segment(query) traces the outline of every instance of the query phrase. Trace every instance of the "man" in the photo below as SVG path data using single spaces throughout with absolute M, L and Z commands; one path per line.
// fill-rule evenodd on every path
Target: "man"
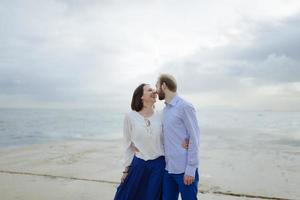
M 175 78 L 168 74 L 160 75 L 156 84 L 157 93 L 160 100 L 165 100 L 165 105 L 163 112 L 163 125 L 164 145 L 166 165 L 166 169 L 164 174 L 163 187 L 163 200 L 177 200 L 180 192 L 182 200 L 192 200 L 197 199 L 199 177 L 198 173 L 199 157 L 199 136 L 200 132 L 196 116 L 196 112 L 192 104 L 187 102 L 177 95 L 177 84 Z M 187 149 L 182 148 L 182 141 L 188 140 L 189 144 Z

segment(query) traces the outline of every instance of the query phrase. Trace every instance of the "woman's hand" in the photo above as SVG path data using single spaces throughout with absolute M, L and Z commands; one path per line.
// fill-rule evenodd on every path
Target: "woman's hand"
M 127 166 L 123 172 L 123 174 L 121 178 L 121 183 L 123 183 L 126 178 L 127 177 L 130 166 Z
M 128 172 L 123 172 L 123 174 L 121 178 L 121 183 L 123 183 L 126 178 L 128 174 Z
M 134 146 L 133 148 L 134 154 L 138 153 L 139 151 L 139 149 Z

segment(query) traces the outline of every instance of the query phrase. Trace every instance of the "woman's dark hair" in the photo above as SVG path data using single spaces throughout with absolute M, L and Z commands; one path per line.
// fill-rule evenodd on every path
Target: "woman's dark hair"
M 139 85 L 135 90 L 132 97 L 131 105 L 131 109 L 138 112 L 141 110 L 142 110 L 143 106 L 143 102 L 141 98 L 143 96 L 144 86 L 148 84 L 143 83 Z

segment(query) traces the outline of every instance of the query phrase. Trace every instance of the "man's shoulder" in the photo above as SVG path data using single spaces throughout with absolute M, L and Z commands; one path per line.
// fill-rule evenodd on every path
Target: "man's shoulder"
M 184 109 L 194 109 L 194 108 L 193 104 L 186 100 L 180 97 L 179 96 L 178 106 L 179 108 Z

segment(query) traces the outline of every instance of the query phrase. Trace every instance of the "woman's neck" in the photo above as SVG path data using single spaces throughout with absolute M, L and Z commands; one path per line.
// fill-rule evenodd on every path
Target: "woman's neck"
M 151 104 L 146 105 L 148 104 L 144 104 L 144 106 L 141 111 L 138 112 L 144 116 L 144 117 L 148 117 L 152 115 L 154 112 L 153 104 L 149 105 Z

